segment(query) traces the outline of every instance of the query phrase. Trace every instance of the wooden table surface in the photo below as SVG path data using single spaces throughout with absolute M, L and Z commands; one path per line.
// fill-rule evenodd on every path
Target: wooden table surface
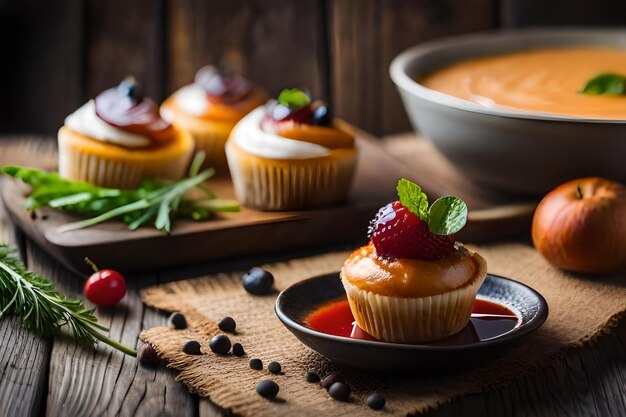
M 83 349 L 62 338 L 42 339 L 24 330 L 14 317 L 0 319 L 0 417 L 45 416 L 149 416 L 204 417 L 229 414 L 214 406 L 209 400 L 189 394 L 182 385 L 175 381 L 175 373 L 163 367 L 156 369 L 141 367 L 135 359 L 101 345 L 97 351 Z M 459 416 L 463 415 L 496 416 L 626 416 L 626 319 L 622 321 L 612 332 L 602 337 L 593 345 L 573 351 L 540 374 L 518 380 L 506 387 L 460 398 L 432 412 L 428 416 Z M 141 330 L 164 324 L 167 315 L 144 306 L 139 299 L 140 289 L 160 282 L 222 271 L 244 270 L 256 264 L 305 255 L 311 253 L 293 253 L 275 257 L 250 257 L 127 277 L 128 292 L 122 306 L 114 310 L 97 312 L 98 319 L 111 329 L 111 337 L 129 346 L 141 346 L 137 338 Z M 0 205 L 0 241 L 17 246 L 28 268 L 54 280 L 61 293 L 77 296 L 81 294 L 84 277 L 79 277 L 67 271 L 16 230 Z M 0 139 L 0 163 L 27 163 L 29 145 L 22 141 Z M 50 143 L 42 143 L 36 146 L 49 147 Z

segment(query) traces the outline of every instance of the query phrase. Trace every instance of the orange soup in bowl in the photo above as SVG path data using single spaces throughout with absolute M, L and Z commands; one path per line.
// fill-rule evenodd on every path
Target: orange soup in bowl
M 537 49 L 487 57 L 465 60 L 440 69 L 428 74 L 419 80 L 420 84 L 455 97 L 471 101 L 485 107 L 504 107 L 512 109 L 593 119 L 626 120 L 626 95 L 616 94 L 588 95 L 580 92 L 589 81 L 600 74 L 611 73 L 626 75 L 626 49 L 618 48 L 583 47 Z

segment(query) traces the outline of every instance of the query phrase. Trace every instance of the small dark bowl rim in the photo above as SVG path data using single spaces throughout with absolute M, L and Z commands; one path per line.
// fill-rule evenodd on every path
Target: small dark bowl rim
M 484 349 L 493 346 L 507 343 L 522 337 L 538 329 L 546 320 L 549 314 L 549 308 L 546 300 L 540 293 L 524 283 L 503 276 L 487 273 L 488 277 L 511 282 L 515 285 L 523 286 L 536 297 L 539 303 L 539 308 L 532 318 L 504 335 L 480 342 L 449 346 L 442 346 L 396 343 L 355 339 L 332 335 L 317 331 L 300 324 L 287 315 L 281 308 L 280 304 L 287 292 L 315 280 L 336 276 L 339 280 L 339 271 L 331 273 L 315 276 L 295 283 L 280 292 L 276 299 L 274 310 L 279 319 L 286 327 L 290 327 L 300 332 L 313 336 L 348 345 L 352 344 L 389 349 L 390 348 L 405 350 L 432 351 L 447 351 Z

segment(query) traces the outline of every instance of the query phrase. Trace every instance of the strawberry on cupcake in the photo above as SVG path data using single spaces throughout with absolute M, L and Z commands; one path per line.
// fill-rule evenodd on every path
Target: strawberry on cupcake
M 369 225 L 370 242 L 352 253 L 345 262 L 341 272 L 341 277 L 353 314 L 358 325 L 369 334 L 382 341 L 404 343 L 416 343 L 437 340 L 460 331 L 470 319 L 472 306 L 478 290 L 487 275 L 487 263 L 480 255 L 467 249 L 455 240 L 454 234 L 464 226 L 467 218 L 467 205 L 460 199 L 453 196 L 442 197 L 429 206 L 427 197 L 419 186 L 402 178 L 398 183 L 399 200 L 382 207 Z

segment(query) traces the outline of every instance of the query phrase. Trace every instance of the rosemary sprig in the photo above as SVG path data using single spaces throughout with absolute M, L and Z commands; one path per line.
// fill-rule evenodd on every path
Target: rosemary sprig
M 14 251 L 5 244 L 0 244 L 0 318 L 9 315 L 20 317 L 22 326 L 40 336 L 47 337 L 59 334 L 62 328 L 66 326 L 70 328 L 75 339 L 79 344 L 89 347 L 95 348 L 98 340 L 128 355 L 136 356 L 136 351 L 117 342 L 104 335 L 99 331 L 108 331 L 108 328 L 98 323 L 93 310 L 86 309 L 81 300 L 67 298 L 56 292 L 54 284 L 48 279 L 27 270 L 22 262 L 14 255 Z
M 143 181 L 137 189 L 116 189 L 99 187 L 86 183 L 61 178 L 58 173 L 42 171 L 38 169 L 9 165 L 0 168 L 0 173 L 22 181 L 31 187 L 32 191 L 25 203 L 25 208 L 31 211 L 45 206 L 92 217 L 61 226 L 58 231 L 63 232 L 90 227 L 115 218 L 119 218 L 128 224 L 131 231 L 148 224 L 152 224 L 160 231 L 171 232 L 171 219 L 175 217 L 186 217 L 196 220 L 210 219 L 215 212 L 238 211 L 240 207 L 236 201 L 218 199 L 203 183 L 214 174 L 213 168 L 198 172 L 205 156 L 200 152 L 192 163 L 188 178 L 176 182 L 162 179 L 151 179 Z M 202 192 L 205 198 L 199 199 L 186 198 L 185 193 L 195 187 Z

